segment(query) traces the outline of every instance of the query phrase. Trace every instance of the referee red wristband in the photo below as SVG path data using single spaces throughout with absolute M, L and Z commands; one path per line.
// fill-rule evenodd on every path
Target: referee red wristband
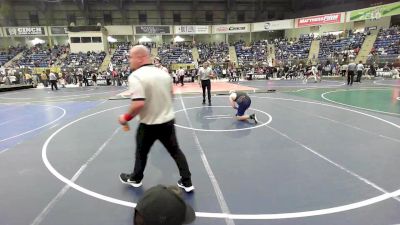
M 125 120 L 125 121 L 129 121 L 133 119 L 133 116 L 130 114 L 127 113 L 123 115 L 123 116 Z

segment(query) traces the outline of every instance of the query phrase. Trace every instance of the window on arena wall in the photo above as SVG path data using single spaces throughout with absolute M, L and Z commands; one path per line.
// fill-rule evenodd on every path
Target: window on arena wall
M 206 23 L 207 22 L 213 22 L 213 12 L 211 11 L 206 11 L 205 16 Z
M 95 43 L 101 43 L 102 42 L 102 38 L 100 37 L 92 37 L 92 42 Z
M 112 25 L 112 16 L 111 12 L 105 12 L 103 15 L 104 25 Z
M 71 42 L 72 43 L 81 43 L 81 38 L 79 37 L 72 37 L 70 38 Z
M 29 18 L 31 26 L 39 26 L 39 18 L 36 12 L 31 12 L 29 16 Z
M 244 22 L 245 20 L 245 12 L 243 11 L 238 11 L 237 14 L 237 21 L 240 22 Z
M 178 12 L 174 12 L 173 15 L 173 22 L 176 23 L 181 23 L 181 14 Z
M 147 16 L 146 12 L 139 12 L 139 23 L 142 24 L 144 23 L 145 25 L 147 22 Z
M 81 37 L 82 44 L 83 43 L 91 43 L 92 41 L 91 37 Z

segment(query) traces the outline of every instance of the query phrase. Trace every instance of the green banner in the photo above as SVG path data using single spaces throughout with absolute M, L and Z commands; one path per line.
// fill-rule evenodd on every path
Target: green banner
M 371 19 L 378 19 L 382 17 L 385 17 L 400 14 L 400 2 L 396 2 L 396 3 L 389 4 L 372 7 L 348 12 L 349 16 L 348 17 L 348 22 L 351 21 L 355 21 Z

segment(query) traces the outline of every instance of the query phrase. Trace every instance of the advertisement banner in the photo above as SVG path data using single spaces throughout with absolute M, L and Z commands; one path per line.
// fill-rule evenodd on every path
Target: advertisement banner
M 50 27 L 50 33 L 53 35 L 64 35 L 62 36 L 68 35 L 68 28 L 66 27 Z
M 144 25 L 140 26 L 135 26 L 135 34 L 171 34 L 171 31 L 170 26 L 164 26 L 158 25 L 160 26 L 147 25 Z
M 0 26 L 0 37 L 3 37 L 3 30 Z
M 206 25 L 185 25 L 181 26 L 174 26 L 174 30 L 175 34 L 209 34 L 210 32 L 210 27 Z
M 400 2 L 395 2 L 397 3 L 388 4 L 372 7 L 357 10 L 351 11 L 347 13 L 347 22 L 371 19 L 378 19 L 382 17 L 384 17 L 396 15 L 400 14 Z
M 6 27 L 5 30 L 7 36 L 45 36 L 46 34 L 45 27 Z
M 212 28 L 212 32 L 215 33 L 245 33 L 250 32 L 250 24 L 227 24 L 223 25 L 213 25 Z
M 255 32 L 262 31 L 277 30 L 281 30 L 290 29 L 294 28 L 294 21 L 293 19 L 289 19 L 287 20 L 269 21 L 265 22 L 253 23 L 252 26 L 252 31 Z
M 313 16 L 309 17 L 301 18 L 296 19 L 296 28 L 306 27 L 311 26 L 317 26 L 327 24 L 341 23 L 344 22 L 344 13 L 332 13 L 334 14 L 329 14 Z

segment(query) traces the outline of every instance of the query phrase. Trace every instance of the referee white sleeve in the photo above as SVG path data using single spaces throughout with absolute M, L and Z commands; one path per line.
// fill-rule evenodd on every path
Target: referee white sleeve
M 138 78 L 134 76 L 130 76 L 128 82 L 129 80 L 129 93 L 130 91 L 132 101 L 137 101 L 144 100 L 146 99 L 145 92 L 143 86 Z

